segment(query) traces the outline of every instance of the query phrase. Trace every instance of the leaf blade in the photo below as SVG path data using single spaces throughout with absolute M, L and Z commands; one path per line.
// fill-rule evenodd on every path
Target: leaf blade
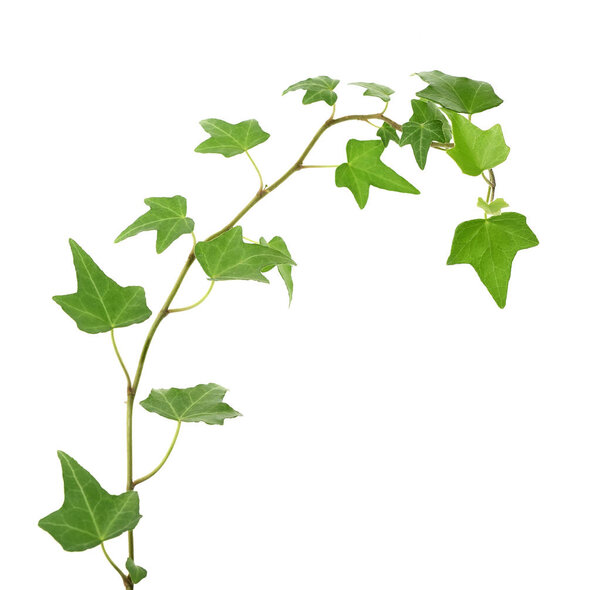
M 99 545 L 103 542 L 135 528 L 141 517 L 139 513 L 139 499 L 136 491 L 128 491 L 119 495 L 111 495 L 102 488 L 95 478 L 71 457 L 62 451 L 57 451 L 63 474 L 65 499 L 63 505 L 56 511 L 41 519 L 38 524 L 41 528 L 53 536 L 66 551 L 82 551 Z
M 306 91 L 301 102 L 306 105 L 314 103 L 319 101 L 323 101 L 330 106 L 334 105 L 338 98 L 334 90 L 339 83 L 339 80 L 333 79 L 327 76 L 320 76 L 309 78 L 293 84 L 283 91 L 283 95 L 296 90 L 304 90 Z
M 205 131 L 210 134 L 210 138 L 204 141 L 195 148 L 196 153 L 217 153 L 227 157 L 231 157 L 242 153 L 264 142 L 271 136 L 263 130 L 255 119 L 246 120 L 236 124 L 231 124 L 219 119 L 212 118 L 201 121 L 200 124 Z

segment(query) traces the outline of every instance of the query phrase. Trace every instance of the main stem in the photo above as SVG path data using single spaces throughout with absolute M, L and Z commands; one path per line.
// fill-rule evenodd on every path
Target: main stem
M 127 449 L 127 490 L 134 490 L 133 472 L 133 405 L 150 345 L 158 327 L 163 320 L 170 312 L 169 308 L 196 257 L 192 249 L 173 287 L 151 326 L 144 342 L 133 381 L 127 388 L 127 423 L 126 427 Z M 283 175 L 270 185 L 264 186 L 260 176 L 260 187 L 254 196 L 239 213 L 234 216 L 232 220 L 216 232 L 207 237 L 205 241 L 213 240 L 233 227 L 259 202 L 278 187 L 296 172 L 304 168 L 304 160 L 326 130 L 335 125 L 352 120 L 368 122 L 372 119 L 382 120 L 397 130 L 403 130 L 400 125 L 383 114 L 383 112 L 364 115 L 348 115 L 334 119 L 335 110 L 331 117 L 325 121 L 315 134 L 297 160 Z M 133 531 L 128 531 L 129 558 L 134 559 L 134 540 Z M 453 145 L 433 142 L 431 146 L 440 149 L 445 149 Z M 256 164 L 250 159 L 256 169 Z

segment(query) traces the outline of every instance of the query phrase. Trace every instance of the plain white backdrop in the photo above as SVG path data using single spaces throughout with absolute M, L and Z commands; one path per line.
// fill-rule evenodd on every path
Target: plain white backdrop
M 200 239 L 220 228 L 253 196 L 257 178 L 247 159 L 195 154 L 193 148 L 206 137 L 197 121 L 214 116 L 233 122 L 255 117 L 272 138 L 252 152 L 268 183 L 278 177 L 297 157 L 330 110 L 324 103 L 302 106 L 300 93 L 280 94 L 289 84 L 317 74 L 340 78 L 338 114 L 374 112 L 381 104 L 347 82 L 372 80 L 395 88 L 389 116 L 402 123 L 410 114 L 410 100 L 424 84 L 410 73 L 433 69 L 489 81 L 505 103 L 473 119 L 484 128 L 500 122 L 512 154 L 497 170 L 498 194 L 527 217 L 541 244 L 516 256 L 506 309 L 500 311 L 469 266 L 445 266 L 455 225 L 481 215 L 474 202 L 486 190 L 482 180 L 463 175 L 449 157 L 434 151 L 422 173 L 407 148 L 389 147 L 383 159 L 422 191 L 420 197 L 372 189 L 368 207 L 360 212 L 348 190 L 335 187 L 332 170 L 307 170 L 291 178 L 243 219 L 244 233 L 251 237 L 282 235 L 296 260 L 294 302 L 288 311 L 283 283 L 221 282 L 201 308 L 168 318 L 156 334 L 140 389 L 140 400 L 154 387 L 186 387 L 212 380 L 229 388 L 229 402 L 245 415 L 218 428 L 185 423 L 174 454 L 159 475 L 140 487 L 142 520 L 136 531 L 137 558 L 150 572 L 143 589 L 366 590 L 593 590 L 600 586 L 600 404 L 598 385 L 598 253 L 597 30 L 590 3 L 486 2 L 154 2 L 70 1 L 5 3 L 0 14 L 1 72 L 0 184 L 2 199 L 2 384 L 2 587 L 108 590 L 121 584 L 98 549 L 70 555 L 36 524 L 63 502 L 57 448 L 71 454 L 113 494 L 124 487 L 124 383 L 107 335 L 83 334 L 50 298 L 76 289 L 67 237 L 74 237 L 118 284 L 144 286 L 151 310 L 159 309 L 191 246 L 187 235 L 158 257 L 150 232 L 116 245 L 113 237 L 145 210 L 144 197 L 185 195 Z M 137 408 L 135 428 L 135 471 L 138 476 L 154 467 L 167 448 L 175 424 Z M 341 164 L 347 138 L 373 139 L 375 130 L 363 123 L 348 123 L 329 130 L 306 163 Z M 123 354 L 132 369 L 149 323 L 116 332 Z M 184 306 L 198 298 L 207 285 L 196 267 L 175 301 Z M 125 537 L 106 543 L 109 551 L 122 565 Z

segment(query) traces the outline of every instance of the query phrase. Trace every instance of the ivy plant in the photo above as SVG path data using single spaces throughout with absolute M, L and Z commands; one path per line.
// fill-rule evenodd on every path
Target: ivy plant
M 470 264 L 499 307 L 505 307 L 511 270 L 516 253 L 539 244 L 523 213 L 503 211 L 510 206 L 502 197 L 498 199 L 495 168 L 505 161 L 510 153 L 499 124 L 483 130 L 472 121 L 472 116 L 500 105 L 503 101 L 488 83 L 433 71 L 416 74 L 428 85 L 411 101 L 409 119 L 401 124 L 386 114 L 395 90 L 375 82 L 350 82 L 364 90 L 364 96 L 379 100 L 380 109 L 370 113 L 335 116 L 340 81 L 323 75 L 291 84 L 282 94 L 303 90 L 302 104 L 324 103 L 330 113 L 296 161 L 272 183 L 266 185 L 250 150 L 270 138 L 255 119 L 232 123 L 213 118 L 200 121 L 206 135 L 195 149 L 198 154 L 219 154 L 227 158 L 245 155 L 258 175 L 258 187 L 250 201 L 224 226 L 198 242 L 193 219 L 187 216 L 187 200 L 179 195 L 145 199 L 147 209 L 115 238 L 118 243 L 146 231 L 156 231 L 156 250 L 159 255 L 185 234 L 189 234 L 193 245 L 166 300 L 155 315 L 141 348 L 135 370 L 131 373 L 120 354 L 115 337 L 115 330 L 148 320 L 152 316 L 142 286 L 121 286 L 108 276 L 77 242 L 70 240 L 77 285 L 75 293 L 55 296 L 54 300 L 73 319 L 80 330 L 91 334 L 108 333 L 124 376 L 126 405 L 126 490 L 116 496 L 110 493 L 83 467 L 67 453 L 58 451 L 64 483 L 64 504 L 38 522 L 67 551 L 75 552 L 99 547 L 125 587 L 131 589 L 146 577 L 147 571 L 134 553 L 134 530 L 140 519 L 138 487 L 156 475 L 167 461 L 177 441 L 182 423 L 222 424 L 241 415 L 224 401 L 227 389 L 215 383 L 193 384 L 185 388 L 152 389 L 139 405 L 146 410 L 176 422 L 175 434 L 164 456 L 150 473 L 135 477 L 132 447 L 134 404 L 139 391 L 148 351 L 159 327 L 166 317 L 193 309 L 208 297 L 217 281 L 246 280 L 269 283 L 275 267 L 285 285 L 290 303 L 293 295 L 293 269 L 296 264 L 282 236 L 247 238 L 239 224 L 246 213 L 296 173 L 313 168 L 336 168 L 330 184 L 348 190 L 360 208 L 366 207 L 370 195 L 376 198 L 373 187 L 399 193 L 420 194 L 415 185 L 380 160 L 384 151 L 410 145 L 418 167 L 424 169 L 431 151 L 445 152 L 464 174 L 482 177 L 483 194 L 473 196 L 474 218 L 457 225 L 446 264 Z M 345 149 L 345 160 L 333 166 L 306 163 L 308 156 L 323 134 L 333 127 L 349 121 L 362 121 L 377 129 L 370 140 L 348 139 Z M 196 302 L 179 308 L 172 304 L 186 276 L 191 269 L 205 275 L 209 283 L 206 293 Z M 126 532 L 128 536 L 128 554 L 115 560 L 109 555 L 105 543 Z

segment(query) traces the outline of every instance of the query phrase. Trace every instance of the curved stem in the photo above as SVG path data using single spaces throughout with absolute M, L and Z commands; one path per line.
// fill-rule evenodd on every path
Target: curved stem
M 253 159 L 250 155 L 248 150 L 245 150 L 245 153 L 249 159 L 256 171 L 258 175 L 260 183 L 259 191 L 262 191 L 264 184 L 262 175 L 258 167 Z
M 133 481 L 133 487 L 149 479 L 155 475 L 163 466 L 166 462 L 170 455 L 174 447 L 178 437 L 180 431 L 181 425 L 181 421 L 178 421 L 175 433 L 171 443 L 166 454 L 157 467 L 150 472 L 146 475 Z
M 382 113 L 377 113 L 365 115 L 348 115 L 335 119 L 335 104 L 330 117 L 325 121 L 317 131 L 295 163 L 271 185 L 265 187 L 262 183 L 262 176 L 260 176 L 261 186 L 254 196 L 233 219 L 219 230 L 207 237 L 205 241 L 213 240 L 235 226 L 237 222 L 249 212 L 254 206 L 296 172 L 303 169 L 304 161 L 319 139 L 327 129 L 335 125 L 352 120 L 367 121 L 374 119 L 385 121 L 394 128 L 401 131 L 403 127 Z M 133 465 L 132 452 L 133 445 L 132 441 L 133 403 L 141 377 L 149 348 L 155 333 L 162 320 L 170 313 L 169 308 L 195 258 L 194 250 L 192 249 L 173 287 L 151 326 L 143 344 L 133 382 L 128 388 L 127 407 L 127 490 L 133 489 L 132 469 Z M 134 550 L 133 531 L 128 531 L 129 557 L 134 560 Z M 444 144 L 432 141 L 432 147 L 444 148 L 453 147 L 453 144 Z
M 131 388 L 131 381 L 129 373 L 126 367 L 118 349 L 116 342 L 114 333 L 114 329 L 111 329 L 110 334 L 113 347 L 119 362 L 122 368 L 126 378 L 127 382 L 128 392 Z
M 126 574 L 120 569 L 107 553 L 104 543 L 102 541 L 101 546 L 101 548 L 104 555 L 110 564 L 119 574 L 125 583 L 129 582 L 128 581 L 128 578 Z
M 195 303 L 191 305 L 182 308 L 168 309 L 169 313 L 173 313 L 185 311 L 192 309 L 198 306 L 205 301 L 210 294 L 214 286 L 215 282 L 213 279 L 207 291 L 201 299 Z
M 386 104 L 385 105 L 382 111 L 381 112 L 382 116 L 385 113 L 389 105 L 389 101 L 388 101 L 384 103 Z

